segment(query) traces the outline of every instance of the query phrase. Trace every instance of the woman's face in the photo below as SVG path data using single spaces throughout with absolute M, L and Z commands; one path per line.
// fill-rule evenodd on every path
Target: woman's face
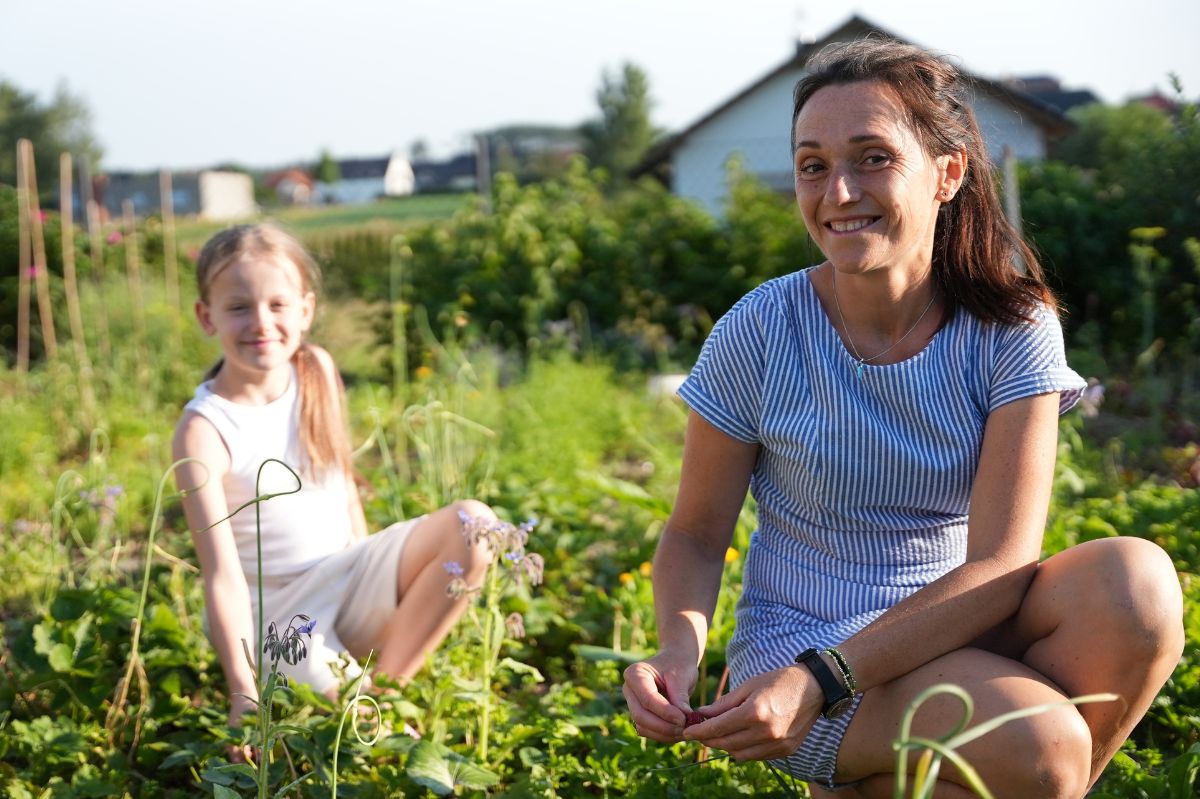
M 890 87 L 878 80 L 822 87 L 811 96 L 796 118 L 794 162 L 796 197 L 810 235 L 838 271 L 861 273 L 879 269 L 900 268 L 913 275 L 921 275 L 930 267 L 940 192 L 957 190 L 965 165 L 965 155 L 929 158 L 907 122 L 903 103 Z

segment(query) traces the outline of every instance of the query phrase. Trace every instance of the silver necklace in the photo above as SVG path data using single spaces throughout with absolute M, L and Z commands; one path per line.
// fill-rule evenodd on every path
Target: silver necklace
M 936 292 L 931 298 L 929 302 L 913 324 L 902 336 L 881 352 L 866 358 L 862 357 L 854 342 L 843 314 L 838 297 L 836 286 L 836 269 L 831 267 L 833 294 L 837 311 L 848 342 L 858 363 L 856 370 L 857 377 L 862 379 L 864 367 L 868 362 L 876 360 L 891 351 L 909 336 L 917 327 L 934 303 L 936 296 Z

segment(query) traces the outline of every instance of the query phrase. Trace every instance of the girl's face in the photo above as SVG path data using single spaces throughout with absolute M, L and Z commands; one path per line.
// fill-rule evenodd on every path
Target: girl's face
M 796 197 L 810 235 L 836 269 L 863 273 L 879 267 L 898 267 L 921 274 L 931 263 L 934 233 L 940 204 L 939 193 L 958 189 L 965 166 L 965 155 L 929 157 L 908 124 L 903 103 L 884 82 L 868 81 L 822 87 L 806 102 L 796 120 L 794 164 Z
M 236 260 L 218 271 L 209 286 L 208 302 L 196 302 L 196 314 L 205 333 L 218 337 L 227 366 L 247 374 L 269 372 L 286 366 L 301 344 L 303 335 L 311 325 L 315 304 L 315 295 L 304 287 L 299 268 L 284 256 L 270 255 Z

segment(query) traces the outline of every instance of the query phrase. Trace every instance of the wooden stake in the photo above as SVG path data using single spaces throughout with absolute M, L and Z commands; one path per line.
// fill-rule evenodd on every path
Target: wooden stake
M 72 340 L 78 368 L 81 402 L 85 418 L 90 422 L 94 420 L 95 400 L 93 387 L 92 368 L 88 354 L 81 312 L 76 276 L 72 184 L 72 160 L 69 152 L 60 154 L 60 201 L 62 258 L 64 283 Z
M 173 311 L 179 308 L 179 287 L 173 206 L 172 174 L 164 169 L 160 174 L 160 206 L 162 218 L 165 275 L 167 299 L 169 306 Z
M 38 193 L 32 143 L 26 139 L 21 139 L 19 145 L 24 162 L 24 173 L 26 188 L 26 199 L 34 257 L 34 277 L 37 294 L 39 314 L 43 336 L 43 344 L 47 360 L 51 361 L 57 358 L 57 342 L 54 325 L 48 266 Z
M 31 249 L 27 202 L 26 197 L 27 191 L 24 177 L 23 148 L 18 141 L 16 162 L 19 243 L 18 272 L 17 345 L 16 370 L 21 373 L 27 372 L 29 367 L 30 347 L 30 283 Z
M 143 291 L 140 268 L 136 222 L 132 200 L 126 199 L 122 204 L 124 228 L 124 239 L 127 277 L 130 293 L 134 306 L 134 317 L 138 347 L 143 346 L 145 337 L 145 320 Z
M 89 188 L 86 208 L 89 230 L 90 248 L 93 278 L 97 293 L 100 311 L 96 317 L 101 358 L 105 362 L 110 362 L 111 352 L 106 294 L 106 272 L 103 235 L 98 203 L 94 199 Z
M 106 267 L 104 260 L 104 244 L 100 209 L 95 197 L 95 189 L 88 156 L 84 154 L 79 157 L 80 196 L 84 205 L 89 238 L 92 269 L 92 280 L 97 292 L 99 312 L 94 318 L 98 335 L 100 356 L 103 362 L 110 362 L 111 354 L 108 319 L 108 309 L 105 295 Z

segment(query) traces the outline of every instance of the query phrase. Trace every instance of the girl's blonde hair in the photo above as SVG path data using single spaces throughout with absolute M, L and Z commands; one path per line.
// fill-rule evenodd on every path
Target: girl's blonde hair
M 332 385 L 312 347 L 304 341 L 292 358 L 298 381 L 301 450 L 307 459 L 307 464 L 299 464 L 301 470 L 318 473 L 336 466 L 352 476 L 351 453 L 344 410 L 344 389 L 335 368 Z M 293 236 L 272 224 L 236 225 L 215 234 L 203 247 L 195 267 L 199 299 L 207 305 L 212 284 L 222 269 L 237 261 L 274 257 L 285 259 L 295 265 L 303 291 L 317 293 L 320 286 L 320 272 L 315 260 Z M 215 377 L 223 363 L 223 357 L 206 373 L 205 380 Z

